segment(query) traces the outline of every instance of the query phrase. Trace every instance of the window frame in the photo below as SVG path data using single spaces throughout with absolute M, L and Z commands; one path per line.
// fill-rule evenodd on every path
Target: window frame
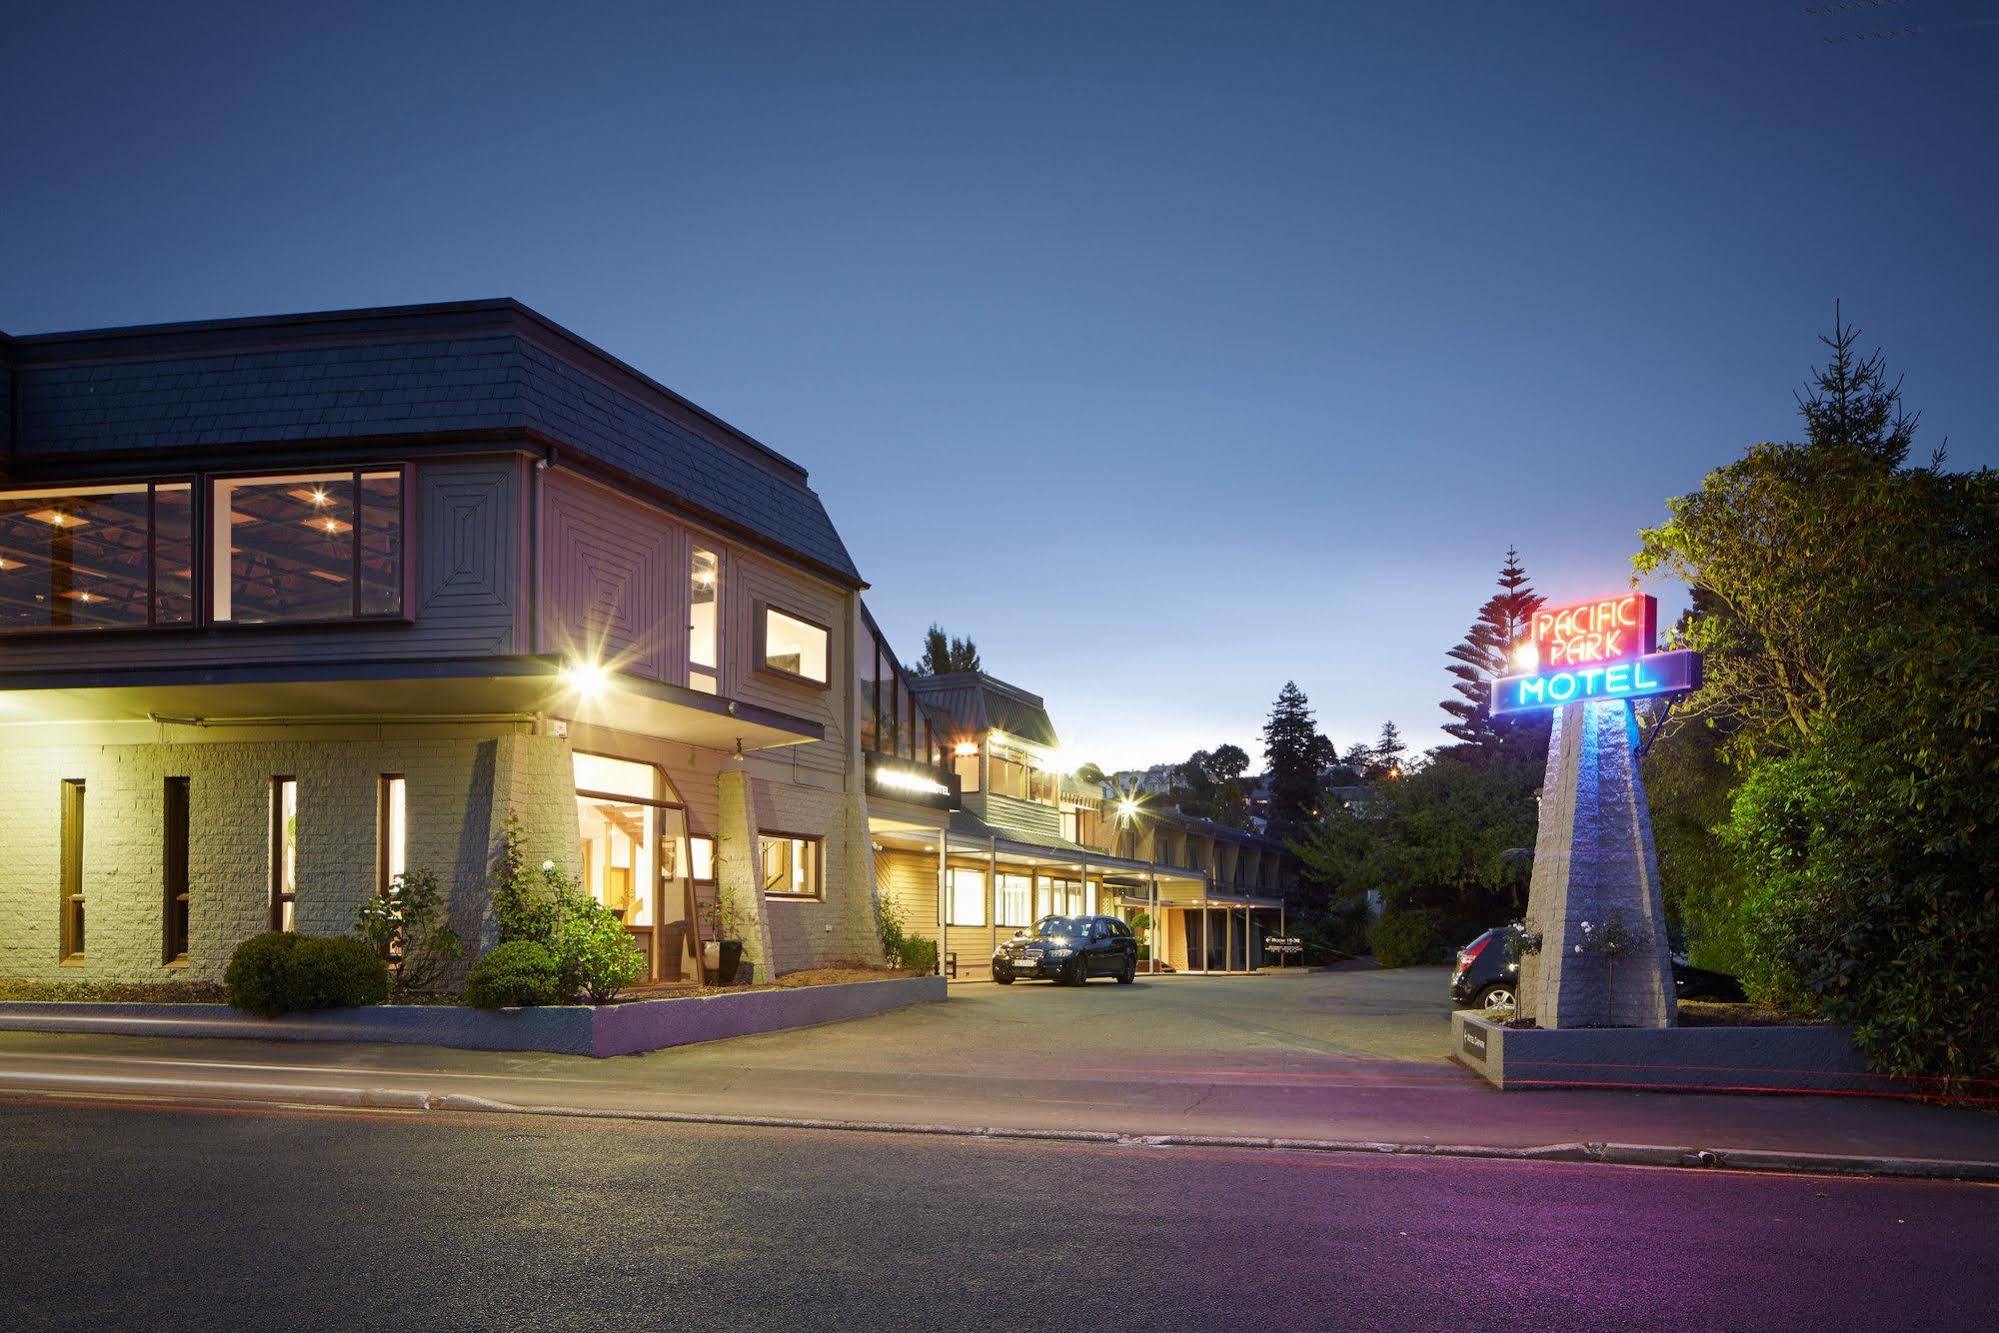
M 288 783 L 292 788 L 294 812 L 303 811 L 296 775 L 272 775 L 269 784 L 270 811 L 268 835 L 269 846 L 268 929 L 273 932 L 296 932 L 297 912 L 297 858 L 294 854 L 292 889 L 286 891 L 284 854 L 286 843 L 284 789 Z M 292 924 L 287 926 L 284 919 L 286 905 L 291 908 Z M 292 850 L 296 853 L 296 834 Z
M 688 633 L 686 664 L 689 689 L 719 696 L 725 651 L 725 629 L 723 613 L 724 555 L 718 545 L 713 549 L 697 540 L 688 545 L 686 592 L 687 597 Z M 714 579 L 711 598 L 713 622 L 710 633 L 713 663 L 696 662 L 694 649 L 693 596 L 696 562 L 703 555 L 714 562 Z
M 68 638 L 78 635 L 167 633 L 202 628 L 203 622 L 204 565 L 203 514 L 204 475 L 197 473 L 171 474 L 133 479 L 52 480 L 41 484 L 0 487 L 0 501 L 15 493 L 57 490 L 91 491 L 144 490 L 146 495 L 145 622 L 119 625 L 52 625 L 15 627 L 0 625 L 0 638 L 16 640 L 44 637 Z M 190 576 L 188 619 L 165 621 L 158 619 L 158 490 L 184 486 L 188 489 Z
M 191 778 L 184 775 L 167 775 L 162 782 L 162 962 L 164 966 L 183 966 L 189 961 L 191 933 Z
M 87 779 L 62 779 L 60 790 L 60 814 L 59 961 L 65 965 L 82 965 L 86 959 L 87 929 L 84 872 L 84 844 Z
M 197 558 L 196 571 L 204 577 L 197 603 L 197 624 L 204 628 L 226 631 L 280 631 L 361 625 L 413 624 L 414 578 L 414 464 L 404 460 L 371 465 L 364 463 L 321 471 L 347 471 L 354 496 L 354 549 L 350 579 L 350 614 L 342 617 L 251 622 L 217 619 L 214 613 L 215 584 L 229 552 L 216 550 L 214 518 L 216 483 L 266 477 L 276 481 L 313 474 L 313 469 L 237 469 L 202 472 L 196 485 L 200 503 L 195 514 Z M 398 516 L 400 544 L 397 578 L 398 610 L 392 614 L 361 614 L 361 480 L 364 475 L 396 472 L 399 490 Z
M 354 615 L 325 619 L 250 622 L 217 619 L 214 614 L 214 586 L 217 564 L 213 526 L 214 482 L 259 477 L 280 477 L 309 474 L 309 468 L 221 468 L 122 478 L 57 479 L 0 488 L 0 498 L 15 491 L 133 487 L 147 490 L 147 621 L 140 625 L 0 627 L 0 639 L 12 641 L 85 635 L 153 635 L 206 632 L 278 632 L 333 629 L 358 625 L 409 625 L 415 621 L 416 464 L 406 458 L 348 465 L 335 465 L 320 471 L 348 471 L 355 486 L 358 519 L 359 478 L 366 474 L 398 473 L 400 548 L 396 583 L 399 608 L 395 614 Z M 190 613 L 186 620 L 163 621 L 158 618 L 158 490 L 182 485 L 189 487 Z M 358 576 L 353 578 L 350 605 L 358 608 L 360 589 Z
M 764 898 L 788 901 L 825 901 L 824 863 L 824 836 L 774 830 L 759 830 L 757 835 L 759 848 L 759 859 L 757 869 L 759 890 Z M 794 844 L 804 844 L 811 853 L 810 893 L 787 890 L 770 890 L 766 882 L 762 858 L 764 845 L 774 841 L 783 841 Z M 791 854 L 798 854 L 795 845 Z
M 946 927 L 986 928 L 989 923 L 991 902 L 989 896 L 991 890 L 988 876 L 984 868 L 960 866 L 946 866 Z M 968 895 L 967 901 L 976 901 L 980 906 L 980 919 L 976 921 L 959 920 L 957 916 L 958 897 L 960 892 L 958 878 L 962 875 L 976 876 L 978 881 L 977 892 Z
M 400 783 L 402 798 L 402 848 L 403 874 L 407 874 L 408 808 L 407 774 L 400 772 L 378 774 L 377 787 L 377 828 L 376 871 L 378 896 L 388 897 L 395 881 L 399 876 L 391 873 L 391 846 L 394 829 L 392 790 Z
M 797 684 L 820 690 L 830 689 L 833 681 L 835 641 L 831 627 L 780 604 L 758 599 L 753 602 L 752 662 L 755 671 Z M 768 616 L 773 611 L 823 634 L 826 640 L 826 677 L 822 680 L 770 664 L 767 656 L 768 638 Z

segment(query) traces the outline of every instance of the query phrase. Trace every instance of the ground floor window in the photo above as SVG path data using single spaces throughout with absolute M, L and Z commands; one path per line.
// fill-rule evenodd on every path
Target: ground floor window
M 1086 893 L 1086 886 L 1082 880 L 1062 878 L 1049 878 L 1041 881 L 1038 887 L 1035 919 L 1048 915 L 1067 916 L 1087 915 L 1094 911 L 1094 904 L 1087 900 L 1093 896 Z
M 276 931 L 294 930 L 296 905 L 299 792 L 296 777 L 280 776 L 272 779 L 271 795 L 269 929 Z
M 406 871 L 407 811 L 406 778 L 399 774 L 383 774 L 378 781 L 378 799 L 377 892 L 386 897 Z
M 62 852 L 61 875 L 61 956 L 65 959 L 82 959 L 85 949 L 85 898 L 83 880 L 83 854 L 85 781 L 81 780 L 63 781 L 61 792 L 60 829 Z
M 169 964 L 186 961 L 189 947 L 190 897 L 189 874 L 190 780 L 185 775 L 164 778 L 163 801 L 163 961 Z
M 817 898 L 822 896 L 823 841 L 819 838 L 779 833 L 761 833 L 760 838 L 763 892 L 768 896 Z
M 987 924 L 985 874 L 977 870 L 952 868 L 948 873 L 948 924 L 963 926 L 983 926 Z
M 1002 927 L 1025 927 L 1031 924 L 1032 877 L 1024 874 L 999 874 L 996 883 L 996 924 Z

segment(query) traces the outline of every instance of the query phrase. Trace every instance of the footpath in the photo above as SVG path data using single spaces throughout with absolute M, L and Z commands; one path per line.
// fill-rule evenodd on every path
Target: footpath
M 1500 1092 L 1444 1059 L 1438 1016 L 1413 1004 L 1434 977 L 1335 972 L 1302 977 L 1164 980 L 1129 988 L 954 987 L 951 1000 L 864 1020 L 607 1060 L 390 1046 L 0 1032 L 0 1095 L 134 1098 L 152 1101 L 529 1113 L 751 1125 L 1404 1154 L 1540 1158 L 1760 1170 L 1801 1170 L 1999 1181 L 1999 1113 L 1869 1097 L 1592 1091 Z

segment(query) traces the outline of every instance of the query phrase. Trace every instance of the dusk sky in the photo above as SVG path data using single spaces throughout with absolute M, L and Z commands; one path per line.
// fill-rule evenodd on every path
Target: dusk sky
M 1515 543 L 1542 593 L 1566 601 L 1625 584 L 1638 528 L 1752 441 L 1798 434 L 1792 391 L 1816 360 L 1835 297 L 1901 373 L 1927 449 L 1948 436 L 1954 467 L 1999 463 L 1999 6 L 1976 3 L 1485 4 L 1023 6 L 9 5 L 0 28 L 0 327 L 9 333 L 513 295 L 807 466 L 867 580 L 869 606 L 906 657 L 933 620 L 977 640 L 989 671 L 1044 695 L 1071 750 L 1110 767 L 1168 761 L 1227 740 L 1249 748 L 1281 683 L 1295 678 L 1342 749 L 1394 718 L 1417 748 L 1439 743 L 1445 662 Z M 1825 38 L 1921 28 L 1866 42 Z

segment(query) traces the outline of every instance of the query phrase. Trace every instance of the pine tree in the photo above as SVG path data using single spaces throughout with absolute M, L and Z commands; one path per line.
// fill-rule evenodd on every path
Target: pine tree
M 1884 358 L 1878 349 L 1863 359 L 1853 352 L 1861 333 L 1859 327 L 1843 324 L 1837 300 L 1832 335 L 1821 335 L 1819 341 L 1833 352 L 1827 366 L 1813 369 L 1809 395 L 1794 393 L 1811 445 L 1857 448 L 1892 469 L 1901 465 L 1912 445 L 1920 413 L 1910 416 L 1902 410 L 1900 376 L 1892 385 L 1887 382 Z
M 1546 741 L 1546 720 L 1496 723 L 1490 714 L 1490 681 L 1509 672 L 1508 657 L 1514 645 L 1528 634 L 1529 617 L 1546 600 L 1534 592 L 1516 549 L 1510 547 L 1496 581 L 1501 591 L 1489 599 L 1481 608 L 1464 641 L 1447 652 L 1454 663 L 1446 669 L 1457 679 L 1453 688 L 1459 697 L 1443 701 L 1441 707 L 1454 718 L 1443 729 L 1468 747 L 1486 753 L 1494 752 L 1512 736 L 1527 744 Z
M 1378 743 L 1372 748 L 1369 765 L 1370 777 L 1391 777 L 1400 775 L 1400 756 L 1405 752 L 1407 747 L 1400 737 L 1399 730 L 1392 720 L 1384 722 Z
M 926 633 L 923 656 L 907 668 L 914 675 L 941 675 L 959 672 L 974 672 L 983 670 L 979 653 L 974 642 L 969 638 L 950 638 L 939 625 L 933 624 Z
M 1287 681 L 1278 695 L 1263 731 L 1268 776 L 1272 795 L 1269 817 L 1274 835 L 1282 837 L 1303 829 L 1315 817 L 1320 796 L 1320 771 L 1330 745 L 1318 733 L 1307 696 L 1291 681 Z

